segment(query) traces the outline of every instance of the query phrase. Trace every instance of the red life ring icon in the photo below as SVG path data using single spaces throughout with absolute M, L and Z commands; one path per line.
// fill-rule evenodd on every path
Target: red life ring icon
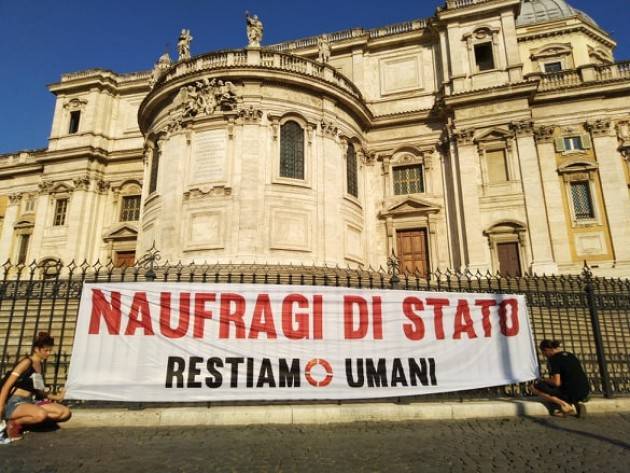
M 306 364 L 305 371 L 305 377 L 308 383 L 315 387 L 324 387 L 331 383 L 333 376 L 333 372 L 332 367 L 328 361 L 324 359 L 312 359 Z M 317 364 L 323 367 L 327 375 L 320 381 L 318 381 L 312 376 L 311 371 Z

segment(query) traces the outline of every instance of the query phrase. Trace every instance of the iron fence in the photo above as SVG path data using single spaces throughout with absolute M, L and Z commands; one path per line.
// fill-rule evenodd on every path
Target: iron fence
M 581 360 L 590 380 L 593 392 L 608 397 L 621 394 L 630 394 L 630 280 L 594 277 L 587 266 L 580 275 L 506 277 L 501 274 L 437 271 L 427 276 L 400 271 L 395 256 L 389 259 L 387 268 L 352 268 L 254 264 L 160 264 L 158 251 L 153 250 L 131 267 L 116 267 L 110 262 L 106 264 L 71 263 L 65 266 L 59 264 L 3 265 L 0 286 L 0 373 L 4 373 L 23 355 L 29 353 L 34 335 L 40 331 L 47 331 L 56 338 L 55 351 L 45 366 L 47 380 L 56 388 L 64 385 L 69 364 L 80 297 L 84 282 L 176 281 L 185 282 L 274 284 L 336 286 L 389 290 L 500 293 L 516 293 L 525 295 L 533 334 L 537 343 L 544 338 L 561 339 L 564 348 L 575 353 Z M 521 396 L 528 393 L 528 386 L 522 384 L 442 395 L 438 397 L 481 398 L 501 396 Z M 545 360 L 540 359 L 541 366 L 545 367 Z

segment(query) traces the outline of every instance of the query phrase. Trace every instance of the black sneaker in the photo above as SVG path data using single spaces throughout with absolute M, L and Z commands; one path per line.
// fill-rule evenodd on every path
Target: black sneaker
M 587 414 L 587 410 L 585 405 L 583 403 L 579 402 L 575 404 L 575 406 L 577 413 L 577 417 L 580 418 L 586 418 Z

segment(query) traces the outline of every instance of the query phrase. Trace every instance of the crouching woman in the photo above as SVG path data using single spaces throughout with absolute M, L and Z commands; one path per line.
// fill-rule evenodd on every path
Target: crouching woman
M 548 361 L 550 377 L 536 382 L 533 387 L 532 391 L 543 399 L 553 404 L 558 410 L 556 416 L 576 415 L 583 418 L 586 414 L 586 408 L 582 402 L 587 400 L 590 390 L 588 378 L 576 356 L 569 352 L 560 349 L 560 342 L 556 340 L 544 340 L 540 343 L 539 348 Z
M 70 409 L 57 401 L 63 401 L 63 392 L 55 394 L 46 391 L 42 371 L 42 363 L 51 355 L 54 344 L 54 340 L 48 333 L 40 332 L 34 341 L 31 355 L 19 361 L 5 379 L 0 392 L 0 418 L 7 421 L 6 433 L 10 440 L 14 441 L 22 438 L 22 426 L 38 424 L 47 421 L 64 422 L 70 419 L 71 415 Z

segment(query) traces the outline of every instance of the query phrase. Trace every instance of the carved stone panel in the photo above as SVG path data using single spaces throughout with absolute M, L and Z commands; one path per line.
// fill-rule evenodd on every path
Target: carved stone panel
M 222 182 L 226 180 L 227 143 L 225 131 L 221 129 L 200 132 L 194 135 L 192 162 L 191 183 L 196 184 Z

